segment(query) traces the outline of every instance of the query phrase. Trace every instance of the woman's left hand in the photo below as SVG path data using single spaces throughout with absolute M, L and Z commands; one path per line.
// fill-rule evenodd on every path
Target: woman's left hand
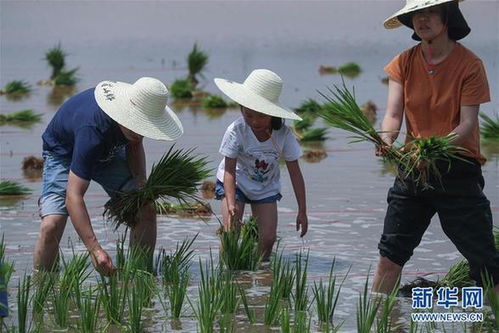
M 308 218 L 306 213 L 304 212 L 299 212 L 296 221 L 296 229 L 297 231 L 301 229 L 301 232 L 300 237 L 302 237 L 307 233 L 308 229 Z

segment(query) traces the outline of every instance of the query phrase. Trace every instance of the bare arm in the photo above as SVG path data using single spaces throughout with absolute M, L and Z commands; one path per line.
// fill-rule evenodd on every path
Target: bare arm
M 472 105 L 470 106 L 461 106 L 460 115 L 460 120 L 459 124 L 451 133 L 457 134 L 457 137 L 451 143 L 460 147 L 468 138 L 471 134 L 473 130 L 477 125 L 478 123 L 479 105 Z
M 229 158 L 230 157 L 225 157 L 224 177 L 223 181 L 226 201 L 228 205 L 228 211 L 231 216 L 237 216 L 237 208 L 235 196 L 236 188 L 236 175 L 235 177 L 237 159 Z
M 395 141 L 399 133 L 403 118 L 404 107 L 403 100 L 403 86 L 398 82 L 391 79 L 389 81 L 387 107 L 385 116 L 383 120 L 381 130 L 384 132 L 382 136 L 386 142 L 390 145 Z
M 298 205 L 298 215 L 296 221 L 296 226 L 297 232 L 301 227 L 301 232 L 300 237 L 302 237 L 307 233 L 308 229 L 308 222 L 306 202 L 306 196 L 305 185 L 304 181 L 299 165 L 298 160 L 293 161 L 286 161 L 287 168 L 288 170 L 293 188 Z
M 66 197 L 66 206 L 72 222 L 78 234 L 90 253 L 95 267 L 101 271 L 105 275 L 109 275 L 113 273 L 114 269 L 111 259 L 108 255 L 102 248 L 98 242 L 92 227 L 87 209 L 83 197 L 89 185 L 89 181 L 79 177 L 71 171 L 69 173 Z
M 127 149 L 127 157 L 130 170 L 139 187 L 143 186 L 146 182 L 146 166 L 145 153 L 142 140 L 135 142 L 129 142 Z

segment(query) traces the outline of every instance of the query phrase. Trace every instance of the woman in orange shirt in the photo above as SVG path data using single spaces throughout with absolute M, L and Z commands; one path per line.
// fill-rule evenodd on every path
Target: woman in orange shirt
M 389 88 L 386 114 L 382 124 L 386 146 L 391 146 L 398 134 L 405 115 L 407 138 L 426 138 L 432 136 L 444 136 L 454 133 L 458 135 L 452 143 L 468 150 L 464 157 L 468 161 L 452 160 L 450 164 L 442 161 L 438 166 L 442 175 L 442 185 L 436 181 L 432 189 L 423 189 L 409 179 L 402 182 L 397 178 L 388 194 L 388 204 L 383 233 L 379 243 L 380 257 L 373 282 L 373 291 L 388 293 L 392 290 L 400 276 L 402 268 L 412 255 L 428 226 L 432 217 L 437 213 L 444 231 L 470 264 L 470 276 L 481 285 L 481 274 L 486 270 L 492 277 L 497 291 L 499 291 L 499 254 L 495 248 L 492 230 L 493 224 L 490 203 L 483 192 L 484 182 L 480 166 L 486 161 L 480 152 L 478 113 L 480 104 L 491 101 L 486 74 L 481 60 L 474 54 L 457 41 L 469 35 L 470 29 L 455 0 L 407 0 L 406 6 L 386 20 L 384 26 L 389 29 L 404 25 L 414 30 L 412 38 L 422 42 L 396 56 L 385 68 L 389 78 Z M 376 154 L 381 156 L 387 147 L 377 147 Z

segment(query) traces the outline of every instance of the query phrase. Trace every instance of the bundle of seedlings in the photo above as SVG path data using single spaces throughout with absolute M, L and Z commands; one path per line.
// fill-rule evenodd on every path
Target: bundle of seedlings
M 30 109 L 27 109 L 19 111 L 0 115 L 0 125 L 11 124 L 16 124 L 31 123 L 29 124 L 40 122 L 42 114 L 36 114 Z
M 327 138 L 326 134 L 328 129 L 326 128 L 310 128 L 312 129 L 307 129 L 298 134 L 298 138 L 301 143 L 306 142 L 312 142 L 325 141 Z
M 153 165 L 151 173 L 146 183 L 142 188 L 127 192 L 119 192 L 105 204 L 104 216 L 109 219 L 116 229 L 123 224 L 129 227 L 134 227 L 138 222 L 138 213 L 141 207 L 158 199 L 167 200 L 175 199 L 181 202 L 194 201 L 198 200 L 196 195 L 197 187 L 201 184 L 202 180 L 209 176 L 210 171 L 207 167 L 207 162 L 206 158 L 193 155 L 193 149 L 183 150 L 184 149 L 173 150 L 173 145 L 169 150 L 160 160 L 157 164 Z
M 62 48 L 60 44 L 48 50 L 45 54 L 45 59 L 52 70 L 50 80 L 46 81 L 42 81 L 41 84 L 46 84 L 58 86 L 73 86 L 77 83 L 79 79 L 75 75 L 79 68 L 75 68 L 70 70 L 65 69 L 66 63 L 65 59 L 67 54 Z
M 157 213 L 163 215 L 167 215 L 171 214 L 186 217 L 199 217 L 212 215 L 212 210 L 210 204 L 206 202 L 197 201 L 193 202 L 189 202 L 181 203 L 176 204 L 167 202 L 155 202 Z
M 31 87 L 29 83 L 25 81 L 19 80 L 15 80 L 9 82 L 5 85 L 3 90 L 0 90 L 0 95 L 5 95 L 3 94 L 10 95 L 19 96 L 23 95 L 28 94 L 31 92 Z
M 31 193 L 31 189 L 12 181 L 3 180 L 5 181 L 0 181 L 0 196 L 7 196 L 22 195 L 26 195 Z
M 221 228 L 220 235 L 221 243 L 220 258 L 224 265 L 230 270 L 255 270 L 259 265 L 262 259 L 258 246 L 258 226 L 254 217 L 250 217 L 242 226 L 238 226 L 237 223 L 231 223 L 232 227 L 230 230 L 226 231 Z
M 347 90 L 344 81 L 341 87 L 335 86 L 328 88 L 329 94 L 320 93 L 327 101 L 320 115 L 330 126 L 348 131 L 354 134 L 352 143 L 366 141 L 383 148 L 385 161 L 386 160 L 399 166 L 398 177 L 403 180 L 409 178 L 424 189 L 431 188 L 430 179 L 440 180 L 441 174 L 436 162 L 443 161 L 448 162 L 448 168 L 453 158 L 467 161 L 456 154 L 468 151 L 465 149 L 451 144 L 456 137 L 455 133 L 442 137 L 416 138 L 400 147 L 386 145 L 380 133 L 376 131 L 369 120 L 356 103 L 354 94 Z
M 496 115 L 496 118 L 494 119 L 490 117 L 483 113 L 480 113 L 480 117 L 483 121 L 480 127 L 480 132 L 483 138 L 487 140 L 499 140 L 499 116 Z

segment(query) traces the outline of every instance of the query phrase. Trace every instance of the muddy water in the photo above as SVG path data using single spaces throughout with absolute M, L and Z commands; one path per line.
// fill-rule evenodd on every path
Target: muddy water
M 266 2 L 262 3 L 238 2 L 93 2 L 41 2 L 4 2 L 0 4 L 1 44 L 0 85 L 15 79 L 28 80 L 35 89 L 28 98 L 16 101 L 0 97 L 0 110 L 4 113 L 28 108 L 43 114 L 43 122 L 28 129 L 5 126 L 0 128 L 1 178 L 19 181 L 33 190 L 33 194 L 22 198 L 0 201 L 0 231 L 5 235 L 8 257 L 16 262 L 17 274 L 31 270 L 32 254 L 39 227 L 36 202 L 42 182 L 24 178 L 20 166 L 23 159 L 30 155 L 41 156 L 41 134 L 63 100 L 72 94 L 107 79 L 131 82 L 142 76 L 154 76 L 168 83 L 186 75 L 185 57 L 195 41 L 210 55 L 210 61 L 200 88 L 213 93 L 218 93 L 211 80 L 217 76 L 241 81 L 253 68 L 269 68 L 282 75 L 285 85 L 281 99 L 284 104 L 294 108 L 307 98 L 321 99 L 316 91 L 341 80 L 336 76 L 321 76 L 318 71 L 319 65 L 338 65 L 351 61 L 357 62 L 363 70 L 360 76 L 346 81 L 347 85 L 355 87 L 359 104 L 371 99 L 379 107 L 378 120 L 382 119 L 387 87 L 379 81 L 384 75 L 382 68 L 396 53 L 412 45 L 409 31 L 403 28 L 393 31 L 382 30 L 381 21 L 401 6 L 401 1 Z M 349 145 L 345 132 L 330 130 L 324 146 L 328 153 L 327 158 L 318 163 L 300 162 L 306 180 L 310 228 L 306 238 L 300 239 L 294 228 L 297 207 L 287 172 L 282 169 L 282 192 L 284 197 L 279 206 L 278 234 L 286 255 L 291 256 L 301 249 L 310 249 L 309 282 L 327 277 L 333 256 L 337 258 L 337 274 L 344 275 L 350 269 L 337 315 L 347 331 L 355 327 L 353 316 L 358 294 L 367 276 L 374 268 L 378 254 L 376 246 L 381 232 L 386 205 L 386 193 L 394 178 L 374 156 L 373 147 L 367 144 Z M 498 111 L 499 43 L 498 3 L 487 1 L 464 2 L 462 7 L 474 32 L 463 42 L 482 58 L 488 73 L 493 102 L 483 105 L 482 110 L 489 114 Z M 177 143 L 177 147 L 197 147 L 197 152 L 209 156 L 213 168 L 219 163 L 218 147 L 225 128 L 240 115 L 238 111 L 212 112 L 190 107 L 175 107 L 187 133 Z M 420 274 L 442 275 L 461 256 L 443 233 L 436 217 L 414 255 L 404 269 L 404 280 L 409 280 Z M 219 245 L 215 231 L 219 225 L 216 217 L 203 221 L 162 215 L 158 221 L 158 247 L 173 249 L 178 241 L 200 234 L 194 245 L 199 257 L 206 258 L 210 248 L 216 253 Z M 43 60 L 44 52 L 59 42 L 68 53 L 67 68 L 79 67 L 80 80 L 75 91 L 58 91 L 46 86 L 37 86 L 36 82 L 49 76 L 51 72 Z M 103 246 L 112 251 L 119 236 L 102 219 L 102 206 L 107 198 L 98 185 L 92 184 L 86 196 L 93 226 Z M 495 224 L 499 219 L 499 147 L 490 145 L 483 148 L 489 160 L 483 169 L 486 185 L 485 192 L 491 201 Z M 268 293 L 267 270 L 250 276 L 253 282 L 250 290 L 255 298 Z M 167 143 L 145 140 L 149 167 L 171 146 Z M 69 223 L 60 247 L 68 254 L 72 243 L 78 251 L 84 249 Z M 401 300 L 400 319 L 407 320 L 411 304 Z M 194 319 L 187 318 L 181 322 L 183 331 L 195 329 Z M 151 324 L 154 329 L 172 329 L 169 323 L 157 322 Z M 219 212 L 219 203 L 211 200 L 214 211 Z

